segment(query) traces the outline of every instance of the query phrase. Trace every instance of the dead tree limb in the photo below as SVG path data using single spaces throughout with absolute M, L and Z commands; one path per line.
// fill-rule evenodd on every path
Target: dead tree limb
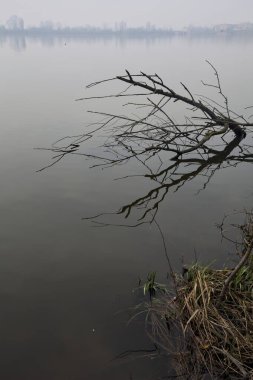
M 220 302 L 223 300 L 230 285 L 237 274 L 243 266 L 247 264 L 248 261 L 252 260 L 253 240 L 253 216 L 252 212 L 246 212 L 246 221 L 244 225 L 242 226 L 237 226 L 237 228 L 239 227 L 242 232 L 242 244 L 241 242 L 242 249 L 241 258 L 238 263 L 233 270 L 232 270 L 227 278 L 224 283 L 222 290 L 220 294 L 219 301 Z
M 123 75 L 90 84 L 88 88 L 104 84 L 109 84 L 113 81 L 128 85 L 115 94 L 88 97 L 77 100 L 87 100 L 111 98 L 129 99 L 128 103 L 123 104 L 122 110 L 128 110 L 120 115 L 110 112 L 88 111 L 93 115 L 102 118 L 98 122 L 92 123 L 83 135 L 62 140 L 48 149 L 55 153 L 53 163 L 45 167 L 45 169 L 69 155 L 82 155 L 93 160 L 92 166 L 109 167 L 125 164 L 134 160 L 145 169 L 144 176 L 154 182 L 155 186 L 144 195 L 124 206 L 116 213 L 128 217 L 133 209 L 138 209 L 141 213 L 139 220 L 144 221 L 150 214 L 152 222 L 154 216 L 169 190 L 177 191 L 188 182 L 200 175 L 205 179 L 203 190 L 207 186 L 217 170 L 230 166 L 235 166 L 245 162 L 253 162 L 253 147 L 245 137 L 250 134 L 253 123 L 248 122 L 245 117 L 230 109 L 228 99 L 224 93 L 218 73 L 214 66 L 208 62 L 215 76 L 215 83 L 203 83 L 205 88 L 212 87 L 216 89 L 218 98 L 212 99 L 205 95 L 194 95 L 184 83 L 180 83 L 186 95 L 178 92 L 168 86 L 158 74 L 133 74 L 128 71 Z M 96 149 L 82 152 L 81 147 L 90 139 L 97 136 L 99 132 L 103 132 L 104 140 L 98 154 Z M 177 121 L 172 113 L 175 101 L 182 109 L 183 120 Z M 129 113 L 133 107 L 135 112 Z
M 245 253 L 239 262 L 233 270 L 225 281 L 224 284 L 223 288 L 220 295 L 220 301 L 223 299 L 229 286 L 229 285 L 232 281 L 241 268 L 243 267 L 249 258 L 252 252 L 253 246 L 253 236 L 252 238 L 248 243 L 248 247 Z

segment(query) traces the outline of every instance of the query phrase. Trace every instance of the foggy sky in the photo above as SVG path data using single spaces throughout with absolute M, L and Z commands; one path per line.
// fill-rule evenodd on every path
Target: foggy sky
M 178 28 L 191 25 L 196 25 L 201 26 L 205 25 L 209 26 L 222 23 L 228 23 L 253 22 L 253 0 L 0 0 L 0 23 L 4 24 L 9 17 L 14 14 L 23 18 L 26 26 L 37 25 L 42 21 L 49 20 L 60 23 L 64 26 L 75 26 L 88 24 L 101 26 L 106 23 L 109 26 L 114 26 L 114 23 L 124 20 L 130 26 L 144 25 L 149 21 L 158 26 Z

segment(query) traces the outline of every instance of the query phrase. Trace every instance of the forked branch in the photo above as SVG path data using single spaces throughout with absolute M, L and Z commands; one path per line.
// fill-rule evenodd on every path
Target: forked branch
M 217 90 L 218 99 L 212 99 L 205 95 L 194 95 L 186 85 L 181 83 L 184 94 L 179 93 L 167 85 L 158 74 L 149 74 L 142 72 L 138 74 L 133 74 L 126 70 L 126 75 L 117 76 L 113 78 L 90 84 L 88 88 L 104 84 L 109 84 L 113 81 L 128 85 L 115 94 L 93 96 L 76 100 L 87 100 L 111 98 L 129 99 L 128 103 L 122 105 L 127 112 L 120 114 L 116 114 L 109 112 L 89 111 L 95 116 L 100 116 L 102 120 L 91 124 L 83 135 L 62 140 L 48 149 L 55 153 L 53 163 L 44 168 L 51 166 L 68 155 L 82 155 L 93 160 L 93 166 L 109 167 L 125 164 L 134 160 L 145 169 L 144 177 L 156 182 L 155 187 L 139 198 L 122 207 L 117 213 L 128 217 L 133 209 L 138 209 L 141 213 L 139 220 L 144 221 L 148 215 L 155 215 L 160 204 L 164 199 L 170 189 L 176 191 L 198 175 L 205 177 L 204 189 L 218 169 L 230 166 L 235 166 L 245 161 L 253 162 L 252 146 L 248 143 L 243 143 L 246 133 L 250 135 L 253 123 L 248 122 L 244 117 L 230 109 L 228 99 L 222 88 L 218 72 L 212 64 L 208 62 L 215 76 L 215 82 L 210 84 L 203 82 L 205 88 L 212 87 Z M 81 145 L 88 140 L 97 136 L 101 131 L 106 137 L 102 143 L 99 155 L 97 149 L 81 152 Z M 171 110 L 176 101 L 182 108 L 180 114 L 185 115 L 183 119 L 177 122 Z M 130 114 L 129 108 L 134 108 L 135 112 Z

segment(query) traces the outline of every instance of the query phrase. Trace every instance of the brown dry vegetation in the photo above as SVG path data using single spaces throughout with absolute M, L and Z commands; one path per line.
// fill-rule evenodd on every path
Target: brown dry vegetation
M 212 379 L 253 379 L 253 256 L 252 252 L 253 242 L 253 213 L 247 213 L 247 219 L 244 225 L 240 227 L 242 232 L 243 242 L 241 257 L 236 268 L 219 270 L 200 266 L 196 264 L 189 268 L 185 277 L 181 276 L 176 276 L 176 295 L 169 294 L 157 296 L 148 307 L 147 320 L 147 330 L 153 341 L 169 354 L 174 362 L 176 371 L 178 376 L 185 379 L 201 379 L 204 374 L 209 374 Z

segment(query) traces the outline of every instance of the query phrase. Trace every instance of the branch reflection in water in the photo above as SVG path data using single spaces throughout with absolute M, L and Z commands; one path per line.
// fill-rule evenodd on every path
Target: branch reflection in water
M 215 99 L 202 95 L 193 95 L 185 84 L 181 83 L 183 94 L 175 91 L 166 85 L 158 74 L 149 75 L 142 72 L 136 75 L 131 75 L 126 69 L 126 75 L 116 77 L 90 84 L 88 88 L 103 84 L 109 84 L 115 81 L 128 85 L 115 94 L 88 97 L 76 100 L 86 100 L 113 98 L 118 100 L 130 98 L 129 102 L 121 105 L 128 110 L 126 114 L 117 114 L 94 111 L 87 111 L 94 115 L 100 117 L 99 121 L 88 125 L 85 133 L 77 136 L 67 136 L 59 140 L 48 148 L 39 148 L 53 152 L 52 162 L 38 171 L 44 170 L 54 165 L 68 155 L 80 155 L 93 160 L 92 167 L 99 166 L 105 168 L 122 165 L 134 161 L 144 168 L 144 173 L 140 175 L 153 182 L 152 188 L 143 195 L 126 204 L 114 213 L 128 218 L 133 212 L 138 212 L 137 221 L 133 226 L 153 221 L 161 204 L 170 190 L 176 192 L 188 182 L 200 176 L 204 177 L 204 182 L 199 190 L 204 190 L 218 170 L 236 166 L 240 164 L 253 162 L 253 147 L 250 142 L 253 124 L 249 121 L 251 116 L 246 117 L 237 113 L 230 108 L 228 98 L 223 91 L 219 75 L 215 67 L 207 61 L 215 77 L 213 84 L 202 82 L 204 88 L 217 91 Z M 101 138 L 100 134 L 104 135 L 101 146 L 94 148 L 84 144 L 88 141 Z M 101 226 L 109 225 L 101 220 L 101 217 L 107 214 L 101 214 L 86 218 Z M 171 114 L 171 109 L 182 119 L 176 122 L 175 115 Z M 137 116 L 132 114 L 132 107 L 139 112 Z M 247 107 L 246 112 L 250 111 L 251 107 Z M 131 178 L 130 174 L 123 178 Z M 85 150 L 80 150 L 85 145 Z M 128 108 L 131 107 L 131 115 Z M 96 153 L 99 148 L 99 154 Z

